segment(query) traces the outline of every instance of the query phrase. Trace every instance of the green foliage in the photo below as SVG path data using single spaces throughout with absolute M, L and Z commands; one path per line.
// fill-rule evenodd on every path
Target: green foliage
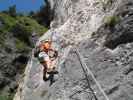
M 6 36 L 7 35 L 1 32 L 0 33 L 0 44 L 3 44 L 5 40 Z
M 29 13 L 29 17 L 31 17 L 35 14 L 34 11 L 30 11 Z
M 9 8 L 9 12 L 8 10 L 9 15 L 13 16 L 11 17 L 16 17 L 17 13 L 16 12 L 16 5 L 11 6 Z
M 20 52 L 26 51 L 25 52 L 30 50 L 26 50 L 28 49 L 27 44 L 23 41 L 21 41 L 17 39 L 16 42 L 16 49 Z
M 111 27 L 115 26 L 120 20 L 121 19 L 117 16 L 107 16 L 109 17 L 105 17 L 105 24 Z
M 7 14 L 3 13 L 0 13 L 0 20 L 1 24 L 0 29 L 0 45 L 3 45 L 6 37 L 6 35 L 12 28 L 16 23 L 16 22 L 15 18 L 12 17 Z
M 4 39 L 7 38 L 4 36 L 8 36 L 9 32 L 11 34 L 13 34 L 13 36 L 21 41 L 22 41 L 28 45 L 30 46 L 32 45 L 31 43 L 31 39 L 30 41 L 32 33 L 34 32 L 38 33 L 38 36 L 40 36 L 44 34 L 48 29 L 43 26 L 39 24 L 38 23 L 36 20 L 31 18 L 32 17 L 24 16 L 19 16 L 19 15 L 15 17 L 13 17 L 8 14 L 4 13 L 0 13 L 0 23 L 1 21 L 0 25 L 1 23 L 0 28 L 0 44 L 3 44 L 4 43 Z
M 13 33 L 16 33 L 14 35 L 22 40 L 27 41 L 29 36 L 31 36 L 32 32 L 34 31 L 40 34 L 37 35 L 41 35 L 47 31 L 47 28 L 45 28 L 36 22 L 35 20 L 28 17 L 17 17 L 18 20 L 16 24 L 13 29 Z
M 44 26 L 49 28 L 50 27 L 50 23 L 53 19 L 54 14 L 53 16 L 54 13 L 52 9 L 51 11 L 50 5 L 48 1 L 49 0 L 45 0 L 45 6 L 43 5 L 41 6 L 39 11 L 33 15 L 31 16 L 39 22 L 39 24 L 44 25 Z
M 17 33 L 16 34 L 20 32 L 20 33 L 23 32 L 22 34 L 25 34 L 27 38 L 27 34 L 29 37 L 33 31 L 37 32 L 39 36 L 40 36 L 48 30 L 48 29 L 43 26 L 39 24 L 38 23 L 37 21 L 29 17 L 23 16 L 18 16 L 15 18 L 10 16 L 10 15 L 2 13 L 0 13 L 0 20 L 2 23 L 3 24 L 1 28 L 0 26 L 0 33 L 4 33 L 9 32 L 12 30 L 17 30 Z M 16 28 L 18 29 L 13 29 Z
M 16 22 L 15 18 L 12 17 L 6 14 L 2 13 L 0 13 L 0 20 L 2 23 L 1 22 L 2 26 L 1 28 L 0 26 L 0 31 L 1 33 L 5 33 L 9 31 L 12 27 L 13 26 L 17 23 Z
M 13 100 L 14 95 L 7 96 L 5 95 L 0 95 L 0 100 Z

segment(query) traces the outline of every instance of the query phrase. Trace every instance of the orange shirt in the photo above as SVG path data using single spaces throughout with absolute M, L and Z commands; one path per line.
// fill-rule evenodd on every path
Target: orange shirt
M 40 46 L 40 50 L 43 51 L 48 52 L 49 49 L 51 49 L 51 43 L 47 42 L 43 42 L 45 43 L 41 43 Z

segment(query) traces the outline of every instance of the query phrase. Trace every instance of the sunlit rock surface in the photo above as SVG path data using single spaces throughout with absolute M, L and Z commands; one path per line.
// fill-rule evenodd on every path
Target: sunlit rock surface
M 55 76 L 55 82 L 51 85 L 50 81 L 44 82 L 42 79 L 42 67 L 39 63 L 38 60 L 32 57 L 28 64 L 25 72 L 25 76 L 23 82 L 21 82 L 15 97 L 14 96 L 14 100 L 92 100 L 92 94 L 88 86 L 88 82 L 84 72 L 82 69 L 81 64 L 78 57 L 75 52 L 76 47 L 84 58 L 82 59 L 89 69 L 91 70 L 107 97 L 105 97 L 92 78 L 90 74 L 88 75 L 92 89 L 93 89 L 98 100 L 115 100 L 133 100 L 133 69 L 132 65 L 133 59 L 132 26 L 133 16 L 132 18 L 133 12 L 133 0 L 113 0 L 109 1 L 95 0 L 49 0 L 51 5 L 51 9 L 54 9 L 54 19 L 51 23 L 51 29 L 45 35 L 41 37 L 39 41 L 52 37 L 54 42 L 53 45 L 59 52 L 59 56 L 57 60 L 57 69 L 59 70 L 59 74 Z M 119 21 L 108 21 L 104 19 L 109 16 L 115 16 L 119 17 Z

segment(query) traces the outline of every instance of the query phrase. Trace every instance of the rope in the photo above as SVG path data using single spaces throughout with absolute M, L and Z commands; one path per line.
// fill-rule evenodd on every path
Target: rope
M 89 73 L 92 77 L 99 89 L 102 93 L 106 99 L 107 100 L 109 100 L 108 96 L 106 94 L 99 83 L 96 79 L 92 72 L 91 71 L 87 66 L 85 62 L 83 61 L 83 57 L 82 56 L 78 50 L 79 49 L 75 48 L 76 51 L 74 52 L 76 53 L 78 57 L 83 70 L 87 79 L 88 84 L 89 88 L 93 95 L 95 99 L 96 100 L 98 100 L 98 98 L 97 98 L 95 93 L 93 89 L 91 88 L 89 78 L 88 77 L 88 73 Z M 55 34 L 53 32 L 52 36 Z M 70 39 L 65 39 L 65 40 L 69 40 Z M 64 37 L 62 36 L 61 36 L 62 38 Z M 89 72 L 87 73 L 86 72 L 86 71 Z M 51 37 L 51 38 L 52 38 L 53 37 Z M 72 40 L 70 40 L 70 41 L 71 41 Z
M 86 76 L 88 76 L 86 72 L 87 71 L 92 77 L 99 89 L 102 93 L 106 99 L 107 100 L 109 100 L 108 96 L 106 94 L 99 83 L 96 79 L 92 72 L 91 71 L 87 66 L 86 63 L 84 63 L 82 55 L 79 53 L 78 49 L 75 48 L 76 52 L 77 56 L 78 54 L 79 60 L 81 63 L 81 67 L 82 65 L 83 70 L 86 74 Z M 96 100 L 98 100 L 95 94 L 92 89 L 93 88 L 90 88 Z M 90 87 L 89 81 L 88 82 L 88 83 Z M 89 80 L 88 78 L 86 79 Z M 85 69 L 86 69 L 86 70 L 85 71 Z
M 75 49 L 76 51 L 75 52 L 77 55 L 79 59 L 80 63 L 85 75 L 87 80 L 88 86 L 95 99 L 95 100 L 99 100 L 98 99 L 95 94 L 93 89 L 91 88 L 89 79 L 85 69 L 84 66 L 83 62 L 80 56 L 80 54 L 76 48 Z

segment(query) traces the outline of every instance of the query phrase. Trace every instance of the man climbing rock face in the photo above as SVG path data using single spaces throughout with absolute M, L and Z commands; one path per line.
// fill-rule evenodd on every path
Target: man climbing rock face
M 44 41 L 40 43 L 39 47 L 40 51 L 38 55 L 38 58 L 40 62 L 43 66 L 44 70 L 43 68 L 43 80 L 45 80 L 45 82 L 48 78 L 50 74 L 54 74 L 58 73 L 55 69 L 55 62 L 56 64 L 55 60 L 57 57 L 58 56 L 57 51 L 52 49 L 51 46 L 52 42 L 47 40 L 48 41 Z M 51 54 L 49 53 L 51 53 L 54 52 L 52 57 L 51 55 L 50 57 Z

